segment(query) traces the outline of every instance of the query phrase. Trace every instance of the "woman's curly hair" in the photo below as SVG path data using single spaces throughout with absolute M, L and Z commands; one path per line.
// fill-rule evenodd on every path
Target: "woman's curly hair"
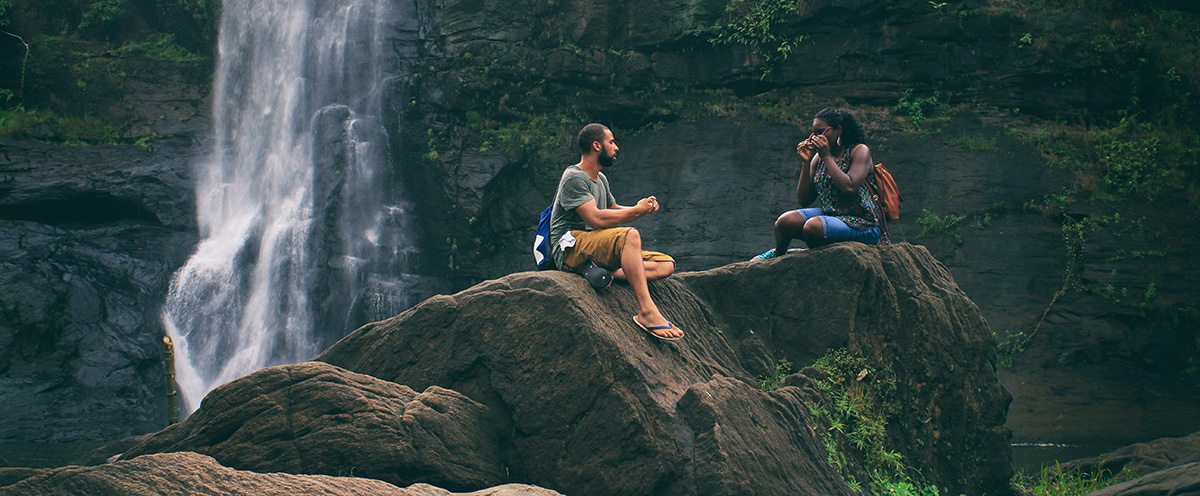
M 833 127 L 842 127 L 842 133 L 841 138 L 843 147 L 849 148 L 857 144 L 863 143 L 866 138 L 865 132 L 861 124 L 853 113 L 847 110 L 832 108 L 825 108 L 817 113 L 813 119 L 819 119 Z

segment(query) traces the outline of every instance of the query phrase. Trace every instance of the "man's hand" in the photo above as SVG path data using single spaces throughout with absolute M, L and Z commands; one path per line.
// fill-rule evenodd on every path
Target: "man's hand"
M 649 196 L 651 197 L 644 198 L 638 201 L 637 206 L 641 212 L 644 212 L 644 215 L 649 215 L 657 212 L 659 206 L 657 200 L 654 196 Z

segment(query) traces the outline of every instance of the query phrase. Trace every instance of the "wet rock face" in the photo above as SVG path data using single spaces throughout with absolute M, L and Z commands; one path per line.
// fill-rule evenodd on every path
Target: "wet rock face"
M 814 437 L 808 407 L 820 400 L 814 390 L 794 386 L 767 393 L 751 387 L 770 364 L 786 357 L 802 368 L 829 349 L 845 347 L 895 371 L 903 413 L 889 419 L 889 434 L 899 451 L 927 478 L 953 493 L 1007 494 L 1009 434 L 1003 423 L 1009 397 L 996 380 L 994 351 L 985 321 L 941 266 L 923 248 L 901 245 L 883 248 L 841 245 L 784 257 L 774 262 L 741 264 L 654 281 L 650 291 L 664 314 L 689 334 L 682 342 L 668 343 L 649 338 L 630 321 L 638 306 L 628 286 L 617 286 L 596 294 L 579 276 L 559 272 L 521 273 L 484 283 L 456 295 L 435 297 L 395 318 L 361 328 L 319 356 L 317 360 L 416 388 L 438 385 L 458 391 L 492 408 L 502 461 L 512 478 L 575 494 L 742 494 L 751 486 L 757 494 L 851 494 L 839 474 L 825 463 L 824 449 Z M 820 297 L 807 294 L 813 286 L 823 289 Z
M 59 442 L 104 441 L 160 429 L 166 420 L 162 330 L 157 316 L 171 273 L 184 261 L 195 241 L 189 162 L 199 151 L 188 139 L 162 140 L 152 151 L 136 147 L 66 147 L 27 142 L 0 142 L 0 379 L 0 403 L 23 407 L 6 409 L 6 420 L 0 427 L 0 442 Z
M 486 407 L 453 391 L 432 386 L 419 394 L 409 388 L 316 362 L 264 369 L 212 391 L 205 399 L 199 410 L 182 423 L 171 426 L 120 456 L 125 460 L 152 453 L 191 451 L 214 457 L 220 464 L 241 470 L 303 474 L 356 475 L 402 485 L 424 482 L 455 490 L 475 490 L 497 485 L 505 480 Z
M 382 481 L 364 478 L 276 473 L 267 474 L 236 470 L 219 465 L 213 458 L 192 452 L 149 455 L 96 467 L 65 467 L 1 488 L 7 496 L 32 496 L 70 494 L 85 494 L 97 496 L 183 494 L 206 496 L 228 495 L 247 496 L 322 495 L 345 496 L 452 496 L 449 491 L 426 484 L 417 484 L 403 489 Z M 519 485 L 505 485 L 471 493 L 453 493 L 464 496 L 554 496 L 560 493 L 535 487 Z

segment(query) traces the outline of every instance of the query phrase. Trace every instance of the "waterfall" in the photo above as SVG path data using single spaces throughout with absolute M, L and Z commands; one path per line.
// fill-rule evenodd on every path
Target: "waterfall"
M 415 250 L 405 224 L 409 207 L 393 183 L 387 137 L 380 118 L 385 79 L 395 74 L 394 49 L 386 43 L 389 15 L 384 0 L 225 0 L 221 19 L 213 105 L 214 130 L 212 151 L 196 168 L 197 211 L 200 239 L 195 253 L 173 277 L 163 312 L 164 326 L 176 345 L 177 373 L 184 413 L 195 411 L 204 395 L 213 388 L 264 367 L 307 360 L 357 325 L 391 316 L 413 304 L 408 296 Z

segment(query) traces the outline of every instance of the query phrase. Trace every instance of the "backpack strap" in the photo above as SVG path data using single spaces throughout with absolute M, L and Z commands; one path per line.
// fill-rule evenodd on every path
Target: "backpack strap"
M 875 213 L 882 232 L 880 237 L 888 237 L 888 229 L 886 216 L 883 212 L 879 202 L 878 186 L 875 181 L 876 171 L 877 165 L 871 165 L 869 174 L 865 181 L 868 187 L 868 191 L 872 198 L 876 203 Z M 853 160 L 853 155 L 860 148 L 867 145 L 860 143 L 853 148 L 851 152 L 851 160 Z
M 851 153 L 851 160 L 853 160 L 853 156 L 855 152 L 856 153 L 859 148 L 866 146 L 865 144 L 860 143 L 853 148 L 850 153 Z

